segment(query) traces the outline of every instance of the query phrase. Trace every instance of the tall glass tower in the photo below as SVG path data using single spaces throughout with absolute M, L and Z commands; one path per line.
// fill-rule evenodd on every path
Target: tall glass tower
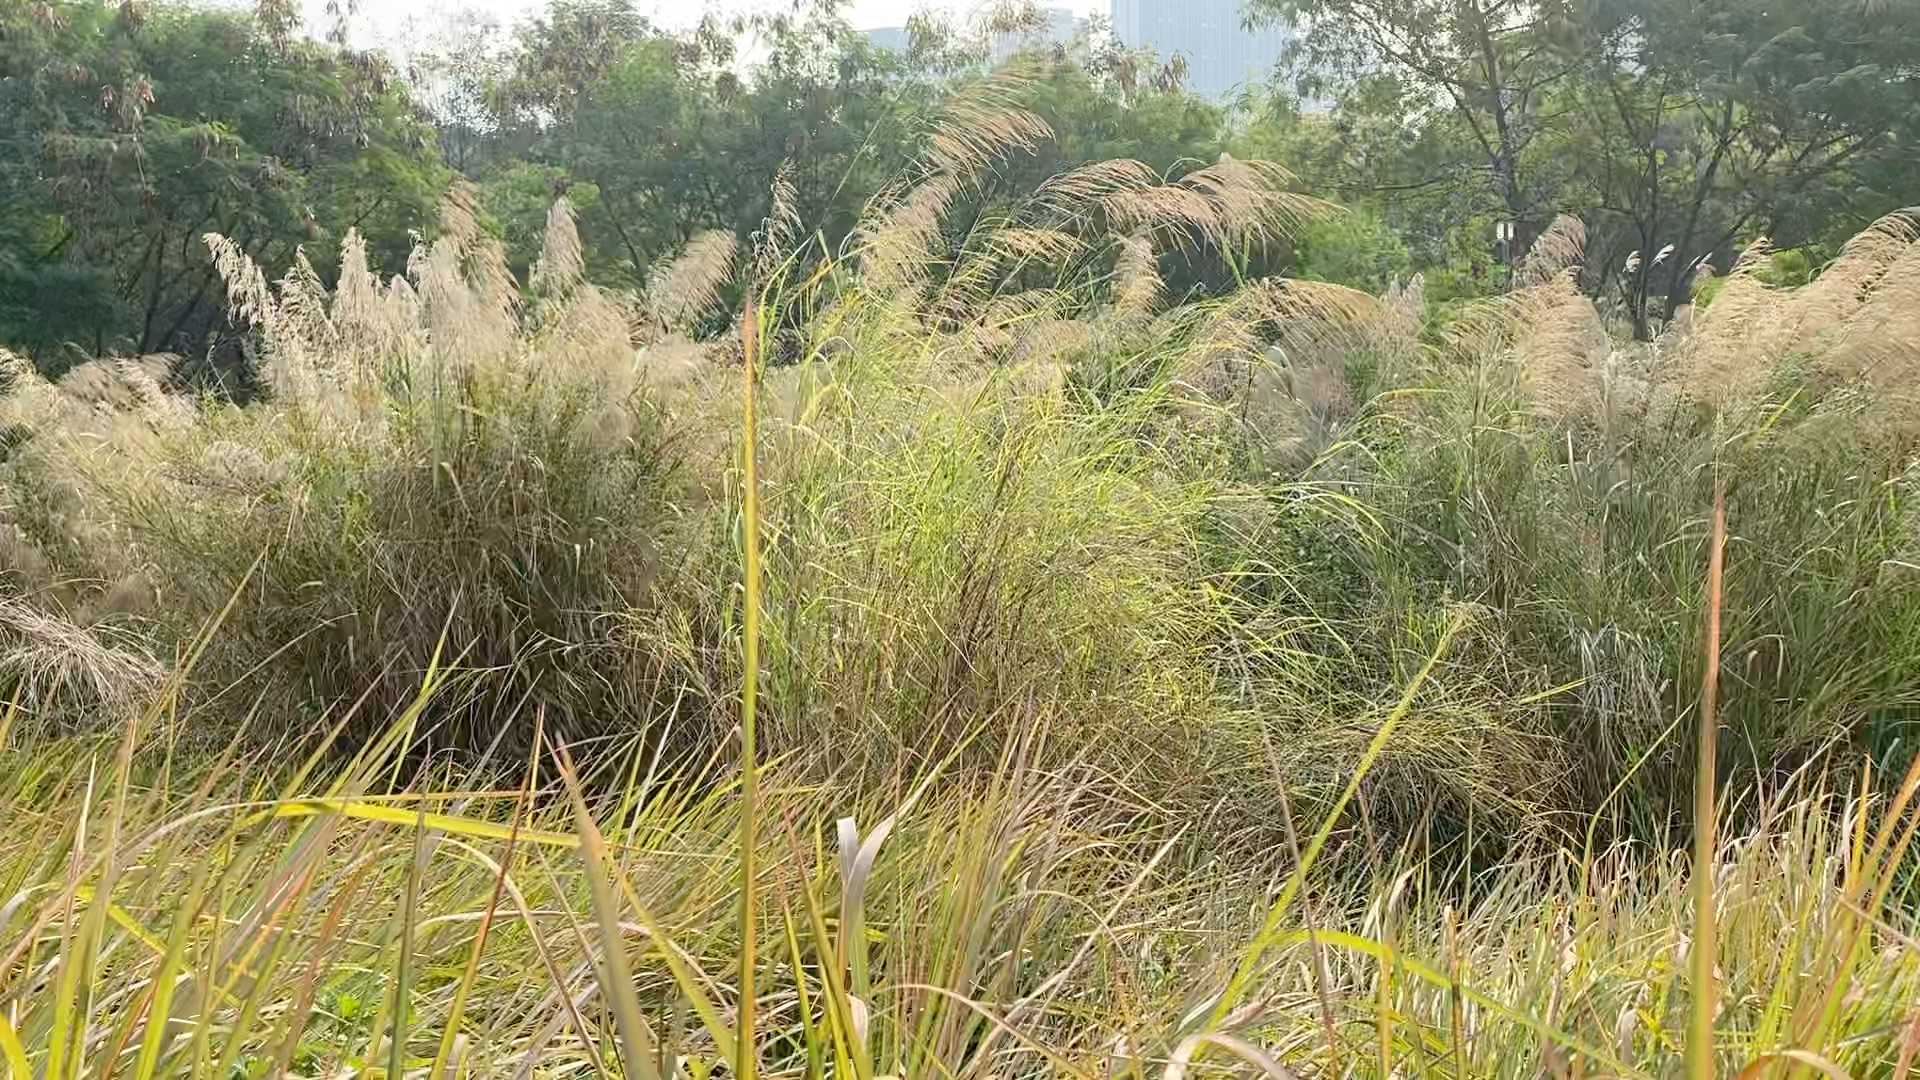
M 1190 91 L 1215 99 L 1223 98 L 1251 82 L 1268 82 L 1291 33 L 1283 26 L 1272 25 L 1249 31 L 1242 25 L 1242 0 L 1112 0 L 1113 32 L 1125 46 L 1150 48 L 1166 61 L 1180 55 L 1188 65 L 1186 85 Z

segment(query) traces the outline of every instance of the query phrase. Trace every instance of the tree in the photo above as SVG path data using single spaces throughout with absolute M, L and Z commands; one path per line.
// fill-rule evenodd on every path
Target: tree
M 1606 0 L 1591 7 L 1589 31 L 1596 43 L 1567 96 L 1566 156 L 1579 164 L 1569 194 L 1591 219 L 1597 280 L 1622 295 L 1640 334 L 1688 300 L 1693 272 L 1705 262 L 1730 265 L 1741 244 L 1763 233 L 1784 246 L 1835 245 L 1863 223 L 1920 197 L 1920 5 L 1831 4 L 1813 0 Z
M 1569 49 L 1577 38 L 1573 12 L 1560 0 L 1252 0 L 1249 5 L 1254 18 L 1283 19 L 1303 29 L 1293 51 L 1303 95 L 1377 93 L 1384 84 L 1401 88 L 1400 104 L 1410 110 L 1416 126 L 1452 123 L 1467 137 L 1456 146 L 1482 179 L 1481 189 L 1516 230 L 1512 251 L 1521 252 L 1552 216 L 1553 190 L 1526 167 L 1535 141 L 1554 121 L 1543 106 L 1574 68 Z
M 675 252 L 700 232 L 720 228 L 746 237 L 766 215 L 773 176 L 787 161 L 799 211 L 808 224 L 835 236 L 851 228 L 865 199 L 906 161 L 913 91 L 894 82 L 901 60 L 875 50 L 824 6 L 794 15 L 756 16 L 725 25 L 710 17 L 689 33 L 667 33 L 636 14 L 629 0 L 560 0 L 516 35 L 503 76 L 483 93 L 493 106 L 493 147 L 480 171 L 488 186 L 526 183 L 525 162 L 550 170 L 556 186 L 587 182 L 598 194 L 593 206 L 583 206 L 580 226 L 591 269 L 605 282 L 641 286 L 655 260 Z M 736 65 L 735 41 L 751 34 L 767 49 L 744 78 Z
M 90 351 L 194 350 L 223 319 L 224 301 L 200 237 L 210 231 L 233 237 L 270 272 L 286 266 L 302 244 L 324 265 L 337 243 L 321 222 L 360 228 L 385 268 L 398 271 L 411 247 L 408 230 L 424 226 L 445 180 L 429 135 L 381 57 L 291 38 L 269 8 L 264 17 L 188 8 L 145 10 L 132 0 L 113 8 L 89 2 L 0 6 L 0 94 L 7 106 L 0 121 L 0 171 L 7 179 L 8 202 L 0 207 L 0 290 L 0 334 L 39 347 L 75 338 Z M 85 318 L 75 322 L 72 299 L 46 287 L 65 278 L 84 283 Z
M 1690 297 L 1694 272 L 1704 263 L 1730 264 L 1739 245 L 1764 232 L 1791 246 L 1832 244 L 1884 212 L 1915 201 L 1920 142 L 1920 3 L 1837 4 L 1819 0 L 1595 0 L 1576 9 L 1554 0 L 1255 0 L 1258 13 L 1299 19 L 1306 28 L 1294 57 L 1301 90 L 1333 91 L 1336 104 L 1330 128 L 1287 115 L 1255 125 L 1261 139 L 1290 144 L 1312 179 L 1378 208 L 1384 218 L 1407 229 L 1414 253 L 1441 265 L 1485 243 L 1462 232 L 1487 233 L 1497 218 L 1515 223 L 1512 258 L 1553 214 L 1576 213 L 1589 225 L 1587 285 L 1614 297 L 1642 337 Z
M 687 32 L 666 32 L 636 14 L 629 0 L 559 0 L 516 34 L 491 85 L 466 89 L 463 100 L 490 102 L 488 148 L 473 158 L 486 205 L 498 214 L 526 216 L 519 224 L 504 223 L 521 259 L 532 258 L 534 188 L 545 182 L 548 196 L 574 185 L 591 185 L 593 200 L 581 205 L 580 228 L 589 266 L 599 280 L 632 288 L 644 284 L 653 265 L 707 230 L 729 231 L 745 241 L 767 216 L 776 172 L 792 184 L 793 210 L 806 231 L 836 242 L 854 231 L 867 204 L 915 162 L 949 93 L 988 69 L 987 41 L 1018 19 L 998 9 L 971 32 L 925 15 L 914 18 L 909 49 L 880 50 L 846 24 L 830 2 L 723 23 L 711 17 Z M 1017 154 L 991 176 L 980 197 L 954 214 L 985 213 L 995 200 L 1027 192 L 1063 167 L 1109 157 L 1137 157 L 1159 170 L 1185 169 L 1216 160 L 1223 146 L 1223 112 L 1164 78 L 1144 78 L 1102 39 L 1067 46 L 1039 45 L 1007 59 L 1025 72 L 1027 103 L 1058 135 L 1030 157 Z M 743 67 L 736 50 L 743 39 L 754 42 L 755 61 Z
M 1490 195 L 1472 134 L 1453 111 L 1430 109 L 1421 89 L 1393 73 L 1379 72 L 1357 77 L 1342 88 L 1333 111 L 1301 112 L 1290 99 L 1278 98 L 1248 123 L 1235 140 L 1236 151 L 1245 157 L 1281 161 L 1296 171 L 1308 191 L 1329 193 L 1361 213 L 1372 215 L 1404 242 L 1412 266 L 1426 274 L 1426 295 L 1436 300 L 1481 295 L 1504 286 L 1506 280 L 1494 242 L 1496 223 L 1509 220 L 1506 204 Z

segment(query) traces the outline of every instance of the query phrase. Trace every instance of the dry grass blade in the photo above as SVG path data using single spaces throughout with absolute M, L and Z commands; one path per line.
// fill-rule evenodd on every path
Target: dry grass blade
M 129 650 L 106 645 L 95 634 L 59 616 L 42 611 L 19 599 L 0 597 L 0 664 L 10 669 L 36 699 L 51 699 L 62 692 L 77 694 L 80 700 L 99 703 L 113 709 L 127 708 L 143 701 L 161 686 L 166 674 L 163 666 L 151 658 Z
M 591 904 L 599 930 L 599 945 L 594 957 L 601 997 L 612 1012 L 618 1036 L 617 1053 L 627 1076 L 644 1080 L 659 1080 L 658 1042 L 641 1012 L 620 919 L 620 900 L 613 886 L 614 872 L 602 834 L 587 807 L 571 759 L 563 746 L 555 750 L 561 774 L 566 784 L 580 837 L 580 850 L 587 870 Z
M 1190 1035 L 1177 1046 L 1163 1073 L 1163 1080 L 1185 1080 L 1195 1059 L 1206 1046 L 1216 1046 L 1258 1070 L 1258 1074 L 1277 1080 L 1295 1080 L 1296 1074 L 1284 1067 L 1267 1052 L 1236 1036 L 1215 1032 Z
M 759 918 L 757 853 L 759 801 L 758 795 L 757 706 L 759 679 L 759 632 L 761 597 L 760 509 L 756 405 L 760 359 L 757 346 L 760 312 L 758 303 L 750 299 L 743 317 L 742 442 L 742 521 L 743 573 L 741 737 L 741 821 L 737 846 L 741 867 L 741 889 L 738 1044 L 734 1064 L 739 1076 L 751 1080 L 758 1072 L 755 976 L 759 959 L 755 945 Z

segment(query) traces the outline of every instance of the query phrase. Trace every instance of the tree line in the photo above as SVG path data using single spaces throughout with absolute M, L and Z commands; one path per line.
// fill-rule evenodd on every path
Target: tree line
M 1562 212 L 1581 217 L 1590 237 L 1583 285 L 1637 333 L 1649 333 L 1759 235 L 1773 238 L 1777 273 L 1810 274 L 1868 219 L 1920 199 L 1920 0 L 1253 0 L 1245 14 L 1303 27 L 1274 77 L 1226 101 L 1203 99 L 1182 86 L 1189 59 L 1127 48 L 1098 20 L 1070 44 L 1045 41 L 1037 9 L 1010 3 L 965 27 L 917 17 L 904 52 L 877 48 L 826 0 L 681 30 L 659 26 L 628 0 L 557 0 L 509 31 L 455 23 L 403 58 L 353 47 L 344 28 L 314 38 L 289 0 L 261 0 L 251 11 L 126 0 L 0 0 L 0 342 L 30 351 L 50 371 L 92 354 L 168 351 L 200 355 L 228 326 L 223 294 L 200 237 L 218 231 L 273 273 L 303 249 L 324 275 L 346 229 L 359 229 L 380 272 L 401 274 L 449 182 L 464 175 L 519 268 L 536 259 L 548 206 L 562 193 L 576 206 L 588 272 L 607 285 L 643 289 L 659 264 L 711 229 L 749 237 L 767 216 L 774 175 L 783 172 L 802 226 L 825 241 L 851 232 L 863 206 L 913 162 L 950 93 L 988 71 L 995 41 L 1026 40 L 1013 59 L 1023 94 L 1056 136 L 992 176 L 979 211 L 1076 163 L 1119 157 L 1174 175 L 1232 155 L 1273 159 L 1294 168 L 1304 189 L 1339 198 L 1355 212 L 1243 257 L 1232 272 L 1283 272 L 1374 288 L 1418 270 L 1435 301 L 1502 290 L 1515 257 Z M 1166 269 L 1181 289 L 1217 285 L 1198 264 Z

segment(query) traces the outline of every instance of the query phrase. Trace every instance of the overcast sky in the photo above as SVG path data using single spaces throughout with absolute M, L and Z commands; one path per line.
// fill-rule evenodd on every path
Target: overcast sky
M 408 52 L 462 14 L 479 15 L 509 26 L 544 6 L 544 0 L 359 0 L 353 20 L 355 37 L 361 45 L 380 46 L 398 53 Z M 902 25 L 912 13 L 928 8 L 966 16 L 988 0 L 845 0 L 842 9 L 852 24 L 859 28 Z M 772 10 L 787 6 L 790 0 L 637 0 L 638 9 L 664 25 L 679 27 L 693 25 L 707 10 L 730 14 L 753 10 Z M 1039 0 L 1041 7 L 1068 7 L 1080 14 L 1107 10 L 1111 0 Z M 304 0 L 315 26 L 326 26 L 326 0 Z

